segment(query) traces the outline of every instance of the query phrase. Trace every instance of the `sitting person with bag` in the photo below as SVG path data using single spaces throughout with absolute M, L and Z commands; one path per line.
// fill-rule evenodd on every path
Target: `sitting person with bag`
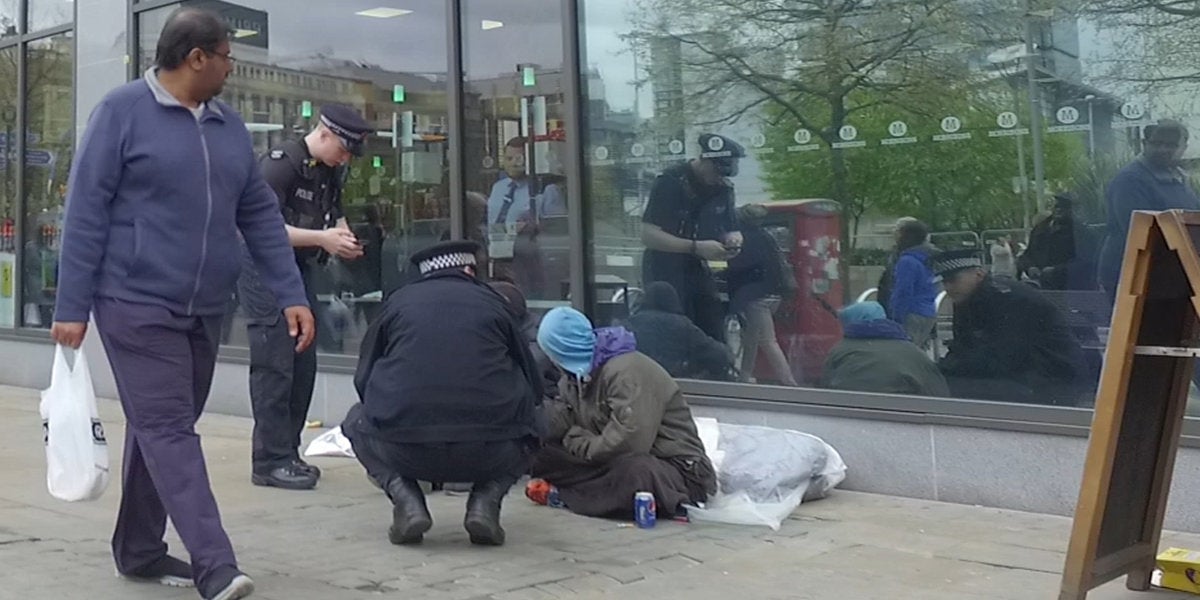
M 526 489 L 528 497 L 543 504 L 547 500 L 535 491 L 557 486 L 560 500 L 573 512 L 587 516 L 630 519 L 633 515 L 633 499 L 636 492 L 651 492 L 655 497 L 659 516 L 668 517 L 681 513 L 683 504 L 703 502 L 716 491 L 716 476 L 699 437 L 690 411 L 676 382 L 662 367 L 637 350 L 634 336 L 622 328 L 594 329 L 587 317 L 572 308 L 556 308 L 545 315 L 538 333 L 538 343 L 563 374 L 559 386 L 561 400 L 545 403 L 548 426 L 546 444 L 535 456 L 531 472 L 535 478 Z

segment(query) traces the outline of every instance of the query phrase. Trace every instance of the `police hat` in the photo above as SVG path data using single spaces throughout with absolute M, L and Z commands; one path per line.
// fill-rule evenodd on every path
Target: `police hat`
M 978 250 L 964 249 L 962 250 L 952 250 L 939 253 L 932 259 L 932 269 L 937 277 L 945 279 L 961 271 L 973 268 L 983 268 L 983 262 Z
M 482 247 L 477 242 L 469 240 L 453 240 L 432 245 L 412 255 L 410 259 L 413 265 L 417 266 L 422 276 L 438 271 L 477 265 L 476 255 Z
M 701 157 L 713 159 L 726 158 L 734 158 L 732 159 L 744 158 L 746 154 L 744 147 L 740 144 L 732 139 L 718 134 L 707 133 L 701 135 L 698 140 L 701 148 Z
M 361 156 L 366 138 L 374 128 L 354 109 L 342 104 L 328 104 L 321 109 L 320 122 L 342 140 L 347 150 L 355 156 Z

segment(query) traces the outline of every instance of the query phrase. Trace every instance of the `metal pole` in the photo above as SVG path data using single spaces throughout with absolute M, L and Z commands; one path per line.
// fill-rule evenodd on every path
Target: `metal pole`
M 1094 113 L 1093 106 L 1095 98 L 1090 95 L 1086 99 L 1088 104 L 1089 142 L 1089 158 L 1093 160 L 1095 159 L 1095 138 L 1096 130 L 1094 122 Z
M 1042 120 L 1042 108 L 1036 73 L 1037 66 L 1035 61 L 1038 57 L 1038 50 L 1034 41 L 1034 16 L 1032 12 L 1032 0 L 1025 0 L 1025 8 L 1026 12 L 1024 22 L 1026 54 L 1026 66 L 1030 111 L 1030 121 L 1036 194 L 1035 198 L 1037 207 L 1041 210 L 1045 197 L 1045 177 Z

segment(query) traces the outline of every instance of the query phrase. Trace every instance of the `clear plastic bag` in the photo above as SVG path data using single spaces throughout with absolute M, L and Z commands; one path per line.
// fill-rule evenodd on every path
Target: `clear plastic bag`
M 757 426 L 734 425 L 715 422 L 710 419 L 698 419 L 697 424 L 708 455 L 717 472 L 719 491 L 702 507 L 688 507 L 689 517 L 696 520 L 751 525 L 764 525 L 777 530 L 785 519 L 804 501 L 822 498 L 845 479 L 846 466 L 837 451 L 817 437 L 796 431 Z M 715 446 L 710 443 L 714 424 L 718 434 Z
M 318 456 L 355 458 L 355 454 L 349 440 L 343 433 L 340 426 L 324 432 L 310 442 L 304 453 L 305 457 L 314 457 Z
M 109 479 L 108 450 L 103 428 L 98 416 L 98 409 L 86 358 L 83 352 L 76 352 L 74 369 L 67 364 L 64 348 L 60 345 L 56 347 L 50 386 L 41 393 L 40 412 L 43 422 L 43 430 L 47 460 L 47 489 L 53 497 L 66 501 L 85 501 L 98 499 L 106 489 Z

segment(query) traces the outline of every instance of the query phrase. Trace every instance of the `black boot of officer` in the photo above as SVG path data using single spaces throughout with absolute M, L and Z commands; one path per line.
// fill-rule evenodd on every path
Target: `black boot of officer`
M 505 541 L 505 532 L 500 523 L 501 502 L 511 486 L 505 482 L 493 480 L 485 483 L 476 483 L 468 499 L 464 523 L 464 528 L 468 531 L 472 544 L 498 546 L 503 545 Z
M 386 491 L 393 503 L 393 522 L 388 533 L 390 542 L 397 545 L 417 544 L 421 542 L 424 534 L 432 527 L 432 518 L 426 505 L 424 494 L 416 480 L 398 477 L 391 481 Z

